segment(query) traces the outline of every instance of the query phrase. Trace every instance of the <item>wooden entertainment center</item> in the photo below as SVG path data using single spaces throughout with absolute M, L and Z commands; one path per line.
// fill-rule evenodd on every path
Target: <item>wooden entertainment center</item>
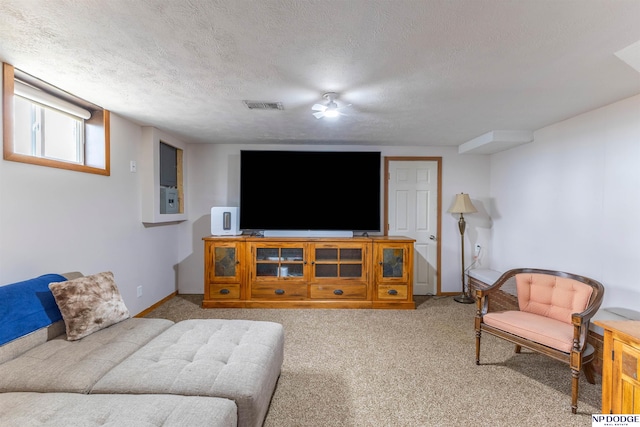
M 204 238 L 205 274 L 203 308 L 371 308 L 414 309 L 413 292 L 413 247 L 415 240 L 406 237 L 384 236 L 337 238 L 262 237 L 241 235 L 237 236 L 212 236 Z

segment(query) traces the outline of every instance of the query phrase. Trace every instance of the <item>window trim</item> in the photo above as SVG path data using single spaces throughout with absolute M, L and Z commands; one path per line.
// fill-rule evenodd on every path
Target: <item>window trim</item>
M 104 151 L 104 168 L 60 161 L 52 159 L 37 157 L 14 152 L 14 110 L 13 106 L 14 94 L 14 81 L 15 75 L 14 66 L 3 62 L 3 157 L 5 160 L 50 167 L 108 176 L 110 176 L 110 111 L 103 109 Z

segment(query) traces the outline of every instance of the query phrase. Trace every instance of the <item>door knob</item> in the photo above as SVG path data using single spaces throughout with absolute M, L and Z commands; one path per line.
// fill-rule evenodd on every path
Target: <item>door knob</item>
M 435 236 L 434 235 L 430 235 L 429 238 L 430 240 L 435 241 L 437 240 Z

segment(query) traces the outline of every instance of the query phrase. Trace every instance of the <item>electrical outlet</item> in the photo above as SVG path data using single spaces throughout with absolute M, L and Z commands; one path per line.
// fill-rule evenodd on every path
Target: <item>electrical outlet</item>
M 130 172 L 132 173 L 136 173 L 137 171 L 137 162 L 135 160 L 131 160 L 130 163 Z
M 478 244 L 476 244 L 475 247 L 475 253 L 474 251 L 475 257 L 478 257 L 480 253 L 481 249 L 481 246 Z
M 142 295 L 142 286 L 138 286 L 137 289 L 137 297 L 141 297 Z

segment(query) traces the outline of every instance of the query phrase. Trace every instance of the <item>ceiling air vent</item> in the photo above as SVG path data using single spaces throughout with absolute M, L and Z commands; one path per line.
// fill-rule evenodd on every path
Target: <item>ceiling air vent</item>
M 248 101 L 246 100 L 242 102 L 251 110 L 255 109 L 260 110 L 283 110 L 284 108 L 281 102 L 268 102 L 252 101 Z

